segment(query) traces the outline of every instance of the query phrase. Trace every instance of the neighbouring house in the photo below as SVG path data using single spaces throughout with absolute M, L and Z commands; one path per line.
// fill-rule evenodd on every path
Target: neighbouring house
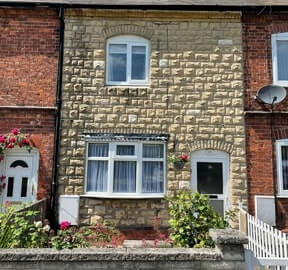
M 288 176 L 287 172 L 288 152 L 288 102 L 287 98 L 281 102 L 272 106 L 261 103 L 259 99 L 255 99 L 258 90 L 267 85 L 272 84 L 288 88 L 288 20 L 287 7 L 280 10 L 267 8 L 260 13 L 256 12 L 244 12 L 242 19 L 243 23 L 243 40 L 245 71 L 245 113 L 247 144 L 247 166 L 249 201 L 249 208 L 251 213 L 281 229 L 288 229 Z M 273 94 L 272 97 L 277 96 Z
M 215 6 L 199 11 L 187 11 L 189 2 L 173 11 L 173 5 L 182 4 L 175 0 L 168 8 L 163 1 L 159 1 L 158 6 L 148 6 L 144 10 L 125 1 L 119 1 L 117 7 L 106 5 L 91 9 L 92 4 L 104 4 L 96 1 L 82 1 L 82 8 L 70 6 L 64 11 L 65 29 L 61 121 L 61 135 L 59 156 L 58 187 L 60 220 L 69 220 L 74 224 L 87 225 L 104 219 L 113 221 L 121 228 L 142 228 L 151 227 L 155 216 L 160 217 L 163 226 L 167 226 L 168 212 L 164 197 L 184 187 L 190 187 L 210 196 L 213 207 L 221 214 L 226 210 L 236 207 L 240 201 L 247 206 L 246 157 L 244 119 L 244 103 L 241 11 L 217 11 Z M 189 155 L 189 160 L 182 169 L 175 169 L 166 159 L 172 153 Z M 90 8 L 83 8 L 89 2 Z M 203 1 L 209 6 L 211 1 Z
M 30 154 L 26 149 L 15 147 L 6 152 L 4 159 L 0 164 L 0 174 L 6 176 L 6 188 L 2 190 L 0 197 L 0 204 L 7 202 L 32 202 L 38 199 L 49 198 L 51 189 L 53 169 L 56 108 L 56 96 L 58 63 L 59 29 L 60 24 L 56 8 L 29 7 L 14 3 L 4 3 L 0 9 L 0 130 L 0 134 L 8 134 L 12 128 L 19 128 L 24 133 L 29 135 L 33 148 Z

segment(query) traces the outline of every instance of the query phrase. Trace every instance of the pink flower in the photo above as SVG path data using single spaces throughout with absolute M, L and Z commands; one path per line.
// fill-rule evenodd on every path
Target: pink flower
M 160 233 L 159 238 L 162 239 L 166 239 L 166 234 L 162 233 Z
M 3 183 L 2 186 L 3 189 L 5 189 L 6 185 L 6 183 Z
M 7 148 L 11 149 L 14 148 L 14 144 L 10 143 L 7 145 Z
M 0 143 L 4 143 L 5 141 L 5 137 L 1 135 L 0 138 Z
M 6 176 L 1 176 L 0 179 L 1 183 L 2 182 L 6 179 Z
M 9 139 L 9 143 L 15 143 L 16 141 L 15 137 L 10 137 Z
M 179 157 L 185 162 L 188 160 L 188 156 L 185 154 L 183 154 Z
M 19 131 L 17 128 L 13 128 L 11 132 L 13 133 L 11 134 L 18 135 Z
M 71 223 L 67 221 L 64 221 L 60 223 L 60 228 L 61 230 L 65 230 L 69 228 L 71 224 Z
M 3 156 L 0 156 L 0 162 L 4 159 Z

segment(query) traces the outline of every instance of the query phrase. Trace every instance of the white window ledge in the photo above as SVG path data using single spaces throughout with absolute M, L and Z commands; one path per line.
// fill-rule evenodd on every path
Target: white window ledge
M 106 194 L 108 195 L 102 194 L 82 194 L 84 195 L 80 195 L 80 197 L 87 198 L 99 198 L 116 199 L 154 199 L 163 199 L 165 196 L 165 194 L 160 194 L 138 195 L 128 195 Z

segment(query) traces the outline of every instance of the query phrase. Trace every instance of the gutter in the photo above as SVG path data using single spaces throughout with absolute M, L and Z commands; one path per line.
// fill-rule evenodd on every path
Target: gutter
M 125 9 L 131 10 L 129 9 L 148 10 L 165 10 L 169 11 L 173 10 L 180 11 L 240 11 L 252 11 L 257 13 L 266 14 L 264 13 L 270 14 L 273 12 L 288 13 L 288 5 L 276 5 L 272 6 L 262 5 L 254 6 L 256 5 L 226 5 L 163 5 L 142 5 L 144 4 L 136 5 L 131 5 L 133 4 L 125 5 L 94 4 L 68 3 L 64 1 L 59 0 L 58 2 L 42 1 L 15 1 L 11 1 L 6 1 L 0 2 L 0 7 L 13 7 L 27 8 L 36 7 L 43 8 L 47 7 L 54 8 L 56 7 L 60 9 L 64 8 L 65 9 L 73 8 L 110 9 L 114 10 Z
M 51 189 L 51 201 L 50 203 L 52 212 L 51 215 L 52 220 L 52 224 L 57 225 L 57 218 L 56 213 L 57 204 L 56 206 L 57 200 L 57 188 L 58 166 L 59 143 L 60 139 L 60 128 L 61 120 L 60 122 L 61 114 L 62 96 L 62 92 L 63 60 L 64 36 L 65 21 L 64 23 L 64 12 L 63 7 L 59 7 L 59 11 L 58 15 L 60 22 L 59 31 L 60 29 L 59 36 L 59 47 L 58 62 L 57 81 L 56 104 L 57 109 L 56 113 L 55 126 L 54 149 L 53 166 L 52 180 Z

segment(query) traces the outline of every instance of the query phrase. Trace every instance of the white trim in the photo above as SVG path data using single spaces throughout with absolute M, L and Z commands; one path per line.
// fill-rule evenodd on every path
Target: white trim
M 191 178 L 191 185 L 192 189 L 196 191 L 198 190 L 197 185 L 197 163 L 198 161 L 207 162 L 217 162 L 222 163 L 223 177 L 223 194 L 207 194 L 210 195 L 216 195 L 217 199 L 212 197 L 213 201 L 218 199 L 224 201 L 224 212 L 229 209 L 229 155 L 228 153 L 216 150 L 198 150 L 200 151 L 196 151 L 191 154 L 191 167 L 192 171 Z
M 273 84 L 283 86 L 288 86 L 288 80 L 278 80 L 278 68 L 277 49 L 277 41 L 279 40 L 283 40 L 288 41 L 288 32 L 284 33 L 272 34 L 271 38 L 272 54 L 272 58 L 273 76 Z
M 276 154 L 277 170 L 277 174 L 278 192 L 277 197 L 280 196 L 288 197 L 288 189 L 286 190 L 283 189 L 283 182 L 282 165 L 281 146 L 288 146 L 288 141 L 287 139 L 283 139 L 281 140 L 277 140 L 276 143 Z
M 113 37 L 107 40 L 106 49 L 106 85 L 112 85 L 110 86 L 119 85 L 135 85 L 133 86 L 142 85 L 147 85 L 149 82 L 149 72 L 150 46 L 150 42 L 147 40 L 141 37 L 130 35 L 121 35 L 119 36 Z M 126 82 L 109 81 L 108 76 L 109 78 L 109 45 L 111 44 L 120 44 L 127 45 L 127 51 L 126 53 L 127 57 L 126 78 Z M 132 46 L 135 46 L 133 45 L 140 46 L 144 46 L 146 51 L 145 54 L 146 54 L 145 63 L 146 61 L 145 72 L 145 79 L 143 80 L 132 80 L 131 77 L 131 72 L 132 66 L 131 68 L 132 59 L 131 61 L 132 51 Z
M 80 197 L 87 197 L 110 198 L 125 198 L 129 199 L 138 198 L 162 198 L 165 196 L 166 188 L 166 172 L 167 168 L 166 159 L 166 144 L 162 142 L 156 141 L 152 142 L 150 141 L 128 142 L 105 142 L 94 140 L 96 141 L 90 142 L 92 141 L 86 142 L 86 150 L 85 173 L 85 181 L 84 194 Z M 136 161 L 136 192 L 119 193 L 113 192 L 113 175 L 114 169 L 113 165 L 115 160 L 117 161 L 121 160 L 126 161 Z M 148 161 L 163 162 L 163 193 L 142 193 L 142 167 L 143 161 Z M 88 161 L 91 160 L 108 160 L 108 175 L 107 192 L 95 192 L 87 191 L 87 187 L 88 181 L 87 177 Z M 143 158 L 142 156 L 143 144 L 150 144 L 163 145 L 163 158 Z M 88 157 L 89 144 L 93 144 L 95 143 L 105 143 L 109 144 L 109 150 L 108 157 Z M 135 156 L 116 156 L 116 149 L 117 145 L 135 145 Z

